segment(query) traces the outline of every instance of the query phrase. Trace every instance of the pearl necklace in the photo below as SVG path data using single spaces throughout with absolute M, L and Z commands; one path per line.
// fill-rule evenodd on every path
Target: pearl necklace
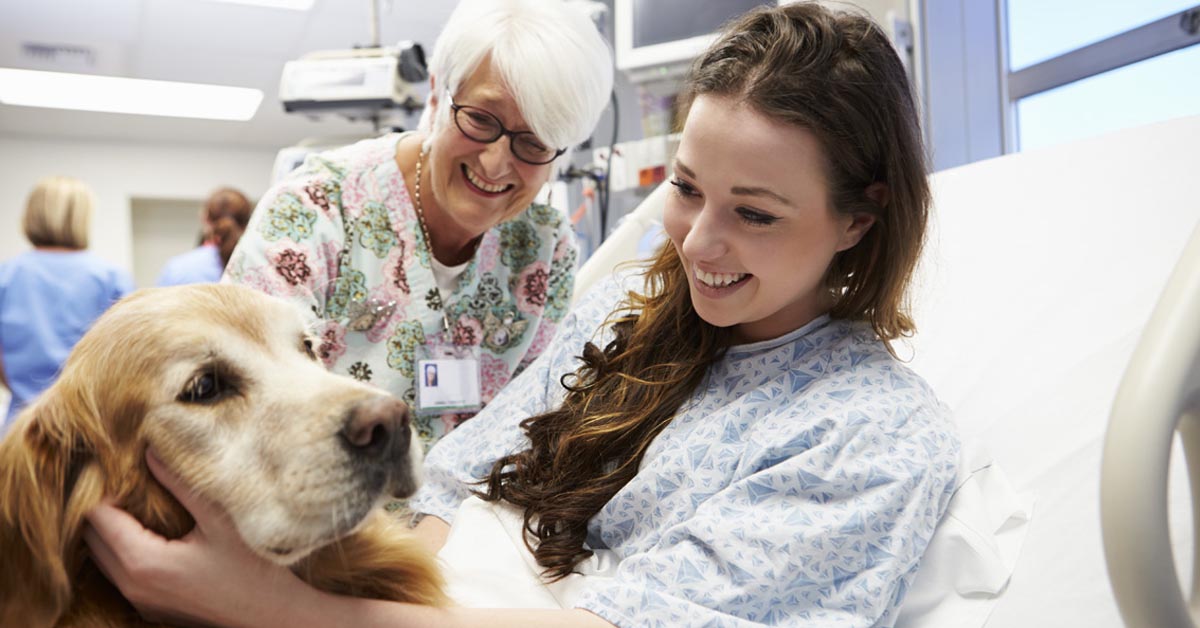
M 414 187 L 414 204 L 418 219 L 418 223 L 422 233 L 430 260 L 431 270 L 436 260 L 430 235 L 425 220 L 421 198 L 422 165 L 427 155 L 427 150 L 422 146 L 416 165 L 416 179 Z M 448 338 L 452 330 L 447 311 L 447 307 L 435 278 L 434 288 L 441 311 L 443 323 L 443 329 Z
M 416 165 L 416 178 L 414 187 L 415 193 L 414 197 L 418 223 L 425 241 L 426 248 L 430 256 L 432 265 L 434 254 L 432 246 L 432 240 L 426 225 L 421 197 L 422 164 L 425 159 L 428 151 L 422 146 Z M 439 291 L 439 300 L 440 298 L 440 289 Z

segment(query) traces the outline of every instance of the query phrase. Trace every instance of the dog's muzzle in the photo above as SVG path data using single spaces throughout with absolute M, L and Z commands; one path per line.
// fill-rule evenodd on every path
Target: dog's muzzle
M 415 488 L 409 455 L 410 444 L 413 437 L 407 405 L 391 396 L 380 396 L 357 404 L 350 410 L 339 436 L 354 465 L 362 471 L 370 490 L 381 492 L 390 488 L 394 493 L 411 493 Z

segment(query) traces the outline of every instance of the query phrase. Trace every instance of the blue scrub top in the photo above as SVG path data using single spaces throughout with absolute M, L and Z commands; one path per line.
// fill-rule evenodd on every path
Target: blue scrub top
M 2 428 L 6 428 L 20 409 L 53 383 L 70 351 L 95 320 L 114 302 L 133 290 L 133 280 L 127 272 L 86 251 L 59 251 L 31 250 L 0 264 L 0 347 L 5 375 L 12 393 L 9 409 Z
M 173 257 L 164 265 L 156 284 L 159 287 L 200 283 L 214 283 L 220 281 L 224 268 L 217 245 L 205 244 L 185 253 Z

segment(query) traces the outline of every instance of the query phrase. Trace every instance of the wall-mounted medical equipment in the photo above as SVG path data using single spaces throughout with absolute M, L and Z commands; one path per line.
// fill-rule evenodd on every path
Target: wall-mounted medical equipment
M 597 168 L 607 164 L 610 178 L 610 190 L 616 192 L 638 188 L 649 188 L 657 185 L 670 176 L 670 164 L 679 145 L 680 133 L 665 135 L 657 135 L 638 140 L 618 143 L 610 158 L 609 154 L 610 148 L 605 146 L 593 150 L 593 162 Z
M 423 94 L 419 91 L 425 86 L 428 77 L 423 50 L 418 43 L 403 42 L 394 47 L 379 47 L 338 51 L 319 51 L 286 63 L 281 76 L 279 95 L 286 111 L 316 115 L 334 113 L 353 120 L 375 120 L 386 110 L 400 110 L 409 115 L 423 106 Z

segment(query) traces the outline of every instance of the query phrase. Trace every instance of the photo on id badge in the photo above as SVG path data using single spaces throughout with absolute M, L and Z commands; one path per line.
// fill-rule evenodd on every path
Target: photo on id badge
M 424 385 L 427 387 L 437 387 L 437 373 L 438 365 L 435 363 L 427 363 L 424 365 L 425 379 Z
M 445 412 L 458 412 L 479 410 L 481 403 L 479 360 L 472 355 L 448 355 L 449 351 L 430 351 L 428 355 L 418 360 L 418 374 L 417 409 L 420 414 L 439 414 Z

